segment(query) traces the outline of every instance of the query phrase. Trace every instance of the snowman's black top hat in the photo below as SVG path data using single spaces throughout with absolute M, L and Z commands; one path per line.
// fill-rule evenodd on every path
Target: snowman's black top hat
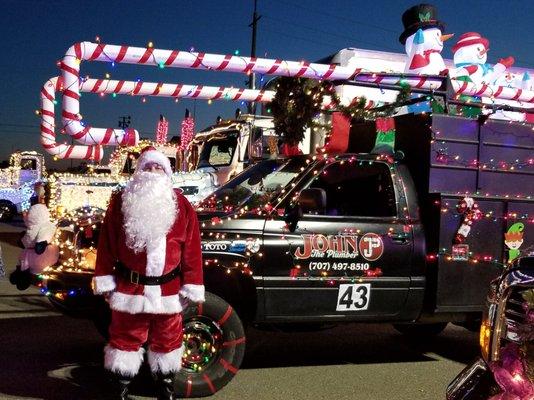
M 442 22 L 437 19 L 437 10 L 432 4 L 420 4 L 410 8 L 403 13 L 402 20 L 404 27 L 404 31 L 399 38 L 400 43 L 404 45 L 408 37 L 415 33 L 419 29 L 423 30 L 433 28 L 438 28 L 442 31 L 444 31 L 444 26 Z

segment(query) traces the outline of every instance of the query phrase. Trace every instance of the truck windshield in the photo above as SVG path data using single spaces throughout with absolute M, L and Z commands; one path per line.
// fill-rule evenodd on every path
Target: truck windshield
M 198 210 L 223 211 L 231 212 L 238 208 L 246 207 L 250 210 L 262 206 L 276 198 L 292 179 L 296 177 L 306 165 L 306 157 L 296 157 L 289 159 L 265 160 L 247 169 L 243 172 L 220 188 L 200 204 Z
M 198 167 L 221 166 L 227 166 L 231 164 L 237 145 L 237 139 L 236 135 L 231 135 L 226 137 L 213 139 L 206 142 L 203 147 L 199 159 Z

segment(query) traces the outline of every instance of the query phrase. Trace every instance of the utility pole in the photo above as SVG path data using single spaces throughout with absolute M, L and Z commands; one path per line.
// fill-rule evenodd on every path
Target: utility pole
M 256 43 L 257 23 L 261 17 L 257 15 L 257 0 L 254 0 L 254 7 L 253 18 L 251 23 L 248 27 L 252 27 L 252 35 L 251 52 L 250 57 L 252 58 L 256 57 Z M 250 89 L 256 89 L 256 73 L 251 73 L 248 83 Z M 249 102 L 248 107 L 248 113 L 255 115 L 256 111 L 256 104 L 253 102 Z

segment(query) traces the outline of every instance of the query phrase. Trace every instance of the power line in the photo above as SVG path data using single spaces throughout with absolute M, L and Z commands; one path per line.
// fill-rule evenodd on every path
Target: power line
M 329 47 L 331 50 L 333 46 L 332 43 L 327 43 L 311 39 L 288 34 L 285 32 L 278 31 L 273 29 L 263 27 L 262 30 L 263 30 L 277 34 L 286 37 L 290 37 L 299 40 L 301 40 L 321 45 Z
M 285 6 L 290 6 L 299 9 L 308 11 L 317 14 L 347 21 L 356 24 L 387 32 L 392 33 L 398 34 L 398 30 L 394 30 L 383 27 L 383 26 L 371 24 L 367 22 L 363 21 L 356 20 L 337 14 L 329 13 L 325 11 L 321 10 L 317 10 L 291 3 L 286 0 L 283 1 L 279 0 L 273 0 Z
M 0 128 L 0 134 L 8 133 L 13 134 L 33 134 L 37 135 L 39 132 L 38 130 L 34 131 L 27 131 L 13 130 Z
M 311 31 L 321 33 L 340 38 L 349 40 L 352 42 L 359 43 L 381 47 L 392 51 L 396 51 L 399 49 L 394 49 L 390 47 L 380 44 L 373 42 L 364 41 L 356 39 L 352 36 L 343 35 L 338 33 L 331 32 L 324 30 L 318 29 L 314 27 L 301 24 L 297 24 L 291 21 L 286 20 L 278 18 L 274 18 L 269 16 L 265 16 L 265 18 L 274 21 L 280 22 L 294 26 L 298 26 Z
M 322 10 L 319 10 L 291 3 L 286 0 L 272 0 L 285 6 L 289 6 L 298 9 L 307 11 L 319 15 L 346 21 L 351 23 L 360 25 L 390 33 L 398 34 L 399 30 L 388 29 L 383 26 L 368 23 L 368 22 L 357 20 L 337 14 L 330 13 Z M 524 68 L 534 68 L 534 64 L 531 60 L 525 61 L 516 57 L 516 66 Z M 351 39 L 358 43 L 358 42 L 362 43 L 371 44 L 375 46 L 383 46 L 375 43 L 359 41 Z M 296 26 L 300 26 L 304 27 L 303 25 L 292 22 L 280 20 L 280 22 L 289 23 Z M 321 32 L 334 36 L 343 37 L 343 35 L 335 34 L 324 31 Z M 503 43 L 506 41 L 496 38 L 491 40 L 499 43 Z M 394 49 L 388 46 L 383 48 L 393 51 L 398 52 L 398 49 Z M 315 31 L 320 32 L 320 30 L 313 28 Z M 310 29 L 310 27 L 305 27 L 305 29 Z M 525 42 L 529 44 L 534 42 Z M 522 63 L 522 67 L 518 65 Z
M 22 127 L 37 128 L 41 127 L 39 125 L 35 125 L 21 124 L 14 124 L 0 123 L 0 126 L 7 126 Z

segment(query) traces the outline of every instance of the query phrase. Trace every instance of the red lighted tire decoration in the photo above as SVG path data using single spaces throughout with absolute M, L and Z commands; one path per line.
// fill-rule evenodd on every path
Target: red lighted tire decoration
M 221 298 L 210 293 L 206 293 L 206 302 L 200 305 L 194 305 L 186 309 L 183 314 L 183 326 L 184 336 L 183 340 L 185 348 L 182 369 L 177 376 L 175 386 L 176 394 L 180 397 L 198 397 L 209 396 L 215 393 L 227 384 L 235 375 L 239 369 L 245 353 L 245 335 L 243 325 L 239 317 L 233 308 Z

